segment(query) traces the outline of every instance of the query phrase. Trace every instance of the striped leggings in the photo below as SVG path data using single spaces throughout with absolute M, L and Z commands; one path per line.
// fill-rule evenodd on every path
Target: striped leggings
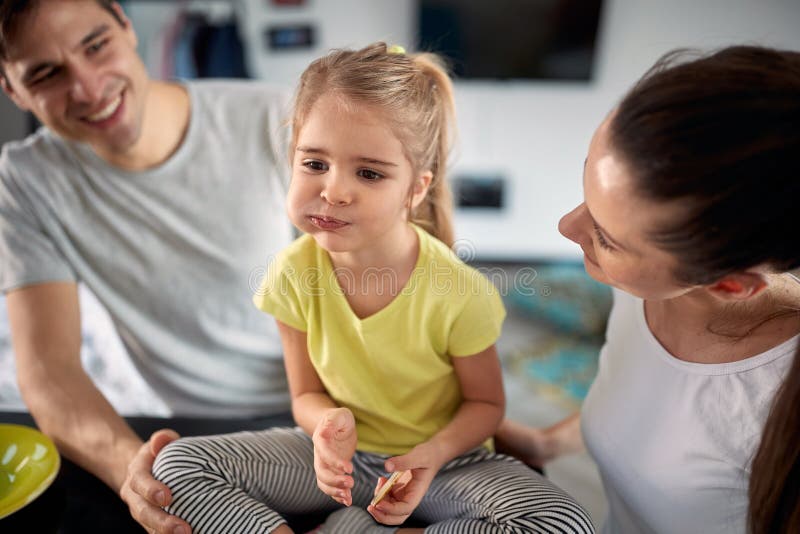
M 353 507 L 345 508 L 317 489 L 311 438 L 299 429 L 277 428 L 258 432 L 246 432 L 206 437 L 183 438 L 169 444 L 158 456 L 153 468 L 154 475 L 172 490 L 173 500 L 167 511 L 187 520 L 195 534 L 214 533 L 267 533 L 286 523 L 281 514 L 313 514 L 334 512 L 319 530 L 324 533 L 358 534 L 395 532 L 396 528 L 378 524 L 365 511 L 379 476 L 386 476 L 383 466 L 386 456 L 358 451 L 353 458 L 355 486 L 352 490 Z M 412 517 L 429 525 L 424 531 L 429 534 L 458 533 L 594 533 L 589 516 L 574 500 L 537 473 L 513 458 L 481 449 L 476 449 L 447 463 L 436 476 Z

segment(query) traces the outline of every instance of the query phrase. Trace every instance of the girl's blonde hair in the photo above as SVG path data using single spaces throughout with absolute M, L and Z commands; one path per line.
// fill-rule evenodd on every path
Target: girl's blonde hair
M 359 50 L 336 50 L 312 63 L 302 74 L 296 96 L 292 124 L 292 150 L 296 145 L 298 134 L 315 102 L 324 94 L 336 94 L 351 102 L 372 105 L 383 111 L 394 133 L 403 145 L 405 154 L 416 172 L 430 171 L 433 175 L 426 198 L 409 215 L 409 219 L 452 248 L 454 240 L 452 221 L 452 200 L 446 177 L 446 168 L 455 113 L 452 84 L 440 57 L 429 53 L 408 54 L 395 52 L 396 47 L 389 49 L 385 43 L 375 43 Z

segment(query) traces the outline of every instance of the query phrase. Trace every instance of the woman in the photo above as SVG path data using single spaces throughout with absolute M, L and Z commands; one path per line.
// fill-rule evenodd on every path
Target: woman
M 591 142 L 584 170 L 584 202 L 560 221 L 560 232 L 583 248 L 586 270 L 593 278 L 617 288 L 598 374 L 580 414 L 547 429 L 528 428 L 506 420 L 498 433 L 499 447 L 539 466 L 561 454 L 580 449 L 582 440 L 598 465 L 610 504 L 606 532 L 800 532 L 797 480 L 800 445 L 800 359 L 796 357 L 800 330 L 800 282 L 787 272 L 800 266 L 800 249 L 794 205 L 800 197 L 800 53 L 754 47 L 733 47 L 682 64 L 670 53 L 643 77 L 597 130 Z

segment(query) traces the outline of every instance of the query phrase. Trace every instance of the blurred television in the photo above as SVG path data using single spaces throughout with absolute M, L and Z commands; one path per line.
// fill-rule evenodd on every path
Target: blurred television
M 419 50 L 438 52 L 450 61 L 454 75 L 460 79 L 587 81 L 592 79 L 599 24 L 603 0 L 419 0 Z

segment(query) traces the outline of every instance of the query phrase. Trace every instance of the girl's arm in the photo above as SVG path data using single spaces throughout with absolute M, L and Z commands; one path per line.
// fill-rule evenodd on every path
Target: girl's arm
M 353 416 L 349 409 L 338 407 L 328 394 L 311 362 L 307 347 L 307 334 L 276 320 L 282 341 L 286 370 L 292 403 L 292 413 L 297 424 L 312 437 L 314 448 L 314 467 L 317 477 L 317 485 L 325 493 L 338 502 L 347 506 L 353 503 L 351 489 L 355 482 L 350 474 L 353 469 L 352 460 L 357 444 L 357 435 Z
M 471 356 L 451 358 L 461 387 L 463 400 L 452 421 L 430 439 L 427 444 L 434 452 L 440 465 L 482 444 L 495 433 L 504 416 L 505 408 L 505 398 L 502 379 L 502 372 L 495 346 L 492 345 L 483 351 Z
M 328 410 L 338 407 L 326 392 L 325 388 L 311 362 L 307 347 L 307 334 L 276 320 L 283 347 L 285 365 L 291 398 L 292 413 L 296 423 L 309 435 L 313 435 L 318 424 Z
M 480 445 L 495 433 L 504 415 L 505 401 L 501 370 L 495 346 L 493 345 L 479 353 L 471 356 L 451 358 L 461 386 L 463 400 L 453 419 L 429 440 L 418 445 L 406 454 L 386 459 L 385 468 L 388 472 L 411 470 L 411 479 L 396 485 L 382 501 L 368 507 L 369 513 L 381 523 L 395 525 L 400 524 L 407 519 L 419 503 L 439 469 L 450 460 Z M 380 477 L 378 488 L 387 480 Z

